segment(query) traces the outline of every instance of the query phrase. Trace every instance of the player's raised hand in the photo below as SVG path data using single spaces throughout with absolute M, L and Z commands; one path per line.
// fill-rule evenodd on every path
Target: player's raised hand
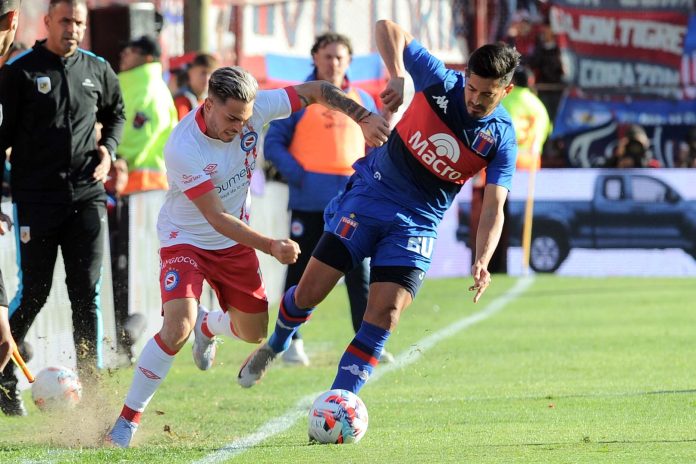
M 371 113 L 360 120 L 359 124 L 364 136 L 366 142 L 369 146 L 378 147 L 385 143 L 388 139 L 390 132 L 389 123 L 380 115 L 375 113 Z
M 486 289 L 491 283 L 491 276 L 489 271 L 478 263 L 474 263 L 472 267 L 472 276 L 475 284 L 469 287 L 469 291 L 474 291 L 476 292 L 473 299 L 473 303 L 477 303 Z
M 386 87 L 379 96 L 384 106 L 392 112 L 396 112 L 403 102 L 404 96 L 404 77 L 396 77 L 389 80 Z
M 270 250 L 270 254 L 282 264 L 292 264 L 296 262 L 301 251 L 299 245 L 294 241 L 290 239 L 281 239 L 275 240 L 275 239 L 271 241 Z

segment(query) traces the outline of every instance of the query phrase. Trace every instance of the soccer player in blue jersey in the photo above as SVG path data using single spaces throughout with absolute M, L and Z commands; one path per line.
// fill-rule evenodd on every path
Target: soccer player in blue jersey
M 430 265 L 439 222 L 466 180 L 485 167 L 487 178 L 472 270 L 474 303 L 478 301 L 492 280 L 487 266 L 499 240 L 503 223 L 503 205 L 511 185 L 517 154 L 516 139 L 510 115 L 499 103 L 512 89 L 511 79 L 521 57 L 515 49 L 502 43 L 482 46 L 470 56 L 465 75 L 448 69 L 400 26 L 383 19 L 376 24 L 376 43 L 390 75 L 387 87 L 380 96 L 387 108 L 395 112 L 403 101 L 404 76 L 408 72 L 414 80 L 415 96 L 402 118 L 391 132 L 388 142 L 354 164 L 355 171 L 343 193 L 332 200 L 325 210 L 325 231 L 298 285 L 287 290 L 282 299 L 274 332 L 269 339 L 246 360 L 237 376 L 240 386 L 250 387 L 259 381 L 278 354 L 288 348 L 294 330 L 309 319 L 315 306 L 321 302 L 344 274 L 356 266 L 367 256 L 371 256 L 371 274 L 368 304 L 361 327 L 341 358 L 332 387 L 358 393 L 377 364 L 385 342 L 396 327 L 402 312 L 413 300 Z

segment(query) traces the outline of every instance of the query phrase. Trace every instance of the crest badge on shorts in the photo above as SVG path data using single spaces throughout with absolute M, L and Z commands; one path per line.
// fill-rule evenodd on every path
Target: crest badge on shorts
M 170 291 L 176 288 L 179 282 L 179 274 L 174 270 L 169 270 L 165 275 L 163 281 L 165 290 Z
M 359 224 L 356 220 L 353 219 L 354 215 L 351 214 L 351 218 L 343 216 L 340 220 L 338 224 L 335 229 L 335 233 L 346 240 L 350 240 Z
M 39 76 L 41 77 L 37 77 L 36 81 L 37 87 L 38 92 L 42 94 L 48 94 L 51 90 L 51 81 L 49 77 L 47 76 Z

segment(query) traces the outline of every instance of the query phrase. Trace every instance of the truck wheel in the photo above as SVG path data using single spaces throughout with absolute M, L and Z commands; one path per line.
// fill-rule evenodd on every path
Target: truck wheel
M 558 269 L 569 253 L 568 245 L 555 233 L 541 231 L 533 235 L 531 243 L 530 258 L 530 266 L 536 273 L 550 273 L 554 272 Z

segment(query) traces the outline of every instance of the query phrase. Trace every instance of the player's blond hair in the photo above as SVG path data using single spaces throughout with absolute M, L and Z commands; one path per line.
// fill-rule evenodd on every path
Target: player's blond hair
M 248 103 L 252 102 L 255 99 L 258 88 L 258 84 L 255 78 L 251 74 L 240 67 L 222 67 L 213 72 L 209 80 L 209 86 L 208 93 L 219 100 L 224 103 L 230 98 Z

